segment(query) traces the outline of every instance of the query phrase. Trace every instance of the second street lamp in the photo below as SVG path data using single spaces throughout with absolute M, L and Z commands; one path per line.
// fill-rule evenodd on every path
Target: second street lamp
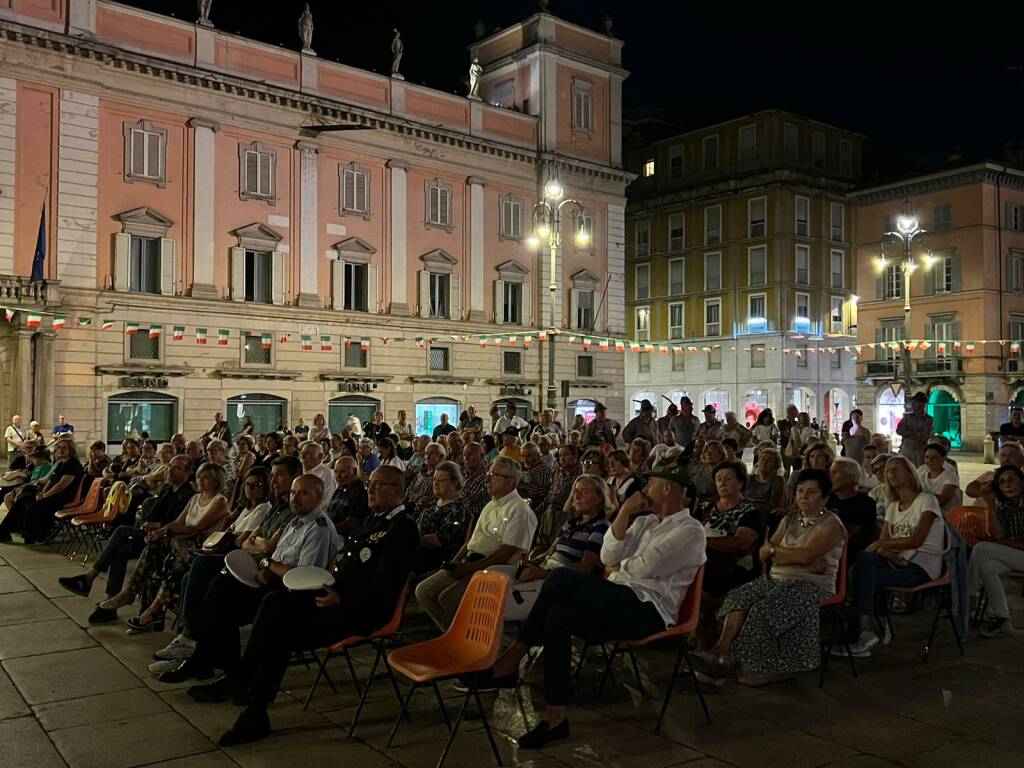
M 550 273 L 549 290 L 549 327 L 553 330 L 559 326 L 555 313 L 555 304 L 557 287 L 556 274 L 557 256 L 561 243 L 561 216 L 563 208 L 568 206 L 575 214 L 583 210 L 582 204 L 575 199 L 563 198 L 564 191 L 558 181 L 553 178 L 548 180 L 544 187 L 544 198 L 534 206 L 533 213 L 534 231 L 527 241 L 531 248 L 547 247 L 549 251 L 549 269 Z M 555 341 L 553 333 L 548 339 L 548 361 L 547 408 L 556 409 L 557 393 L 554 374 L 555 358 Z M 589 233 L 580 227 L 576 229 L 574 237 L 577 245 L 584 246 L 589 243 Z

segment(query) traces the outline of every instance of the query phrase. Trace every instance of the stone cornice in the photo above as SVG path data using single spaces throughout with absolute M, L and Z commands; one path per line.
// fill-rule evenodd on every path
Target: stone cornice
M 940 173 L 904 180 L 888 185 L 853 191 L 849 194 L 861 205 L 904 199 L 945 189 L 974 184 L 998 184 L 1003 187 L 1024 191 L 1024 173 L 1004 165 L 985 163 Z
M 537 152 L 533 150 L 434 126 L 282 87 L 128 51 L 106 43 L 66 35 L 5 20 L 0 22 L 0 41 L 21 43 L 28 46 L 93 61 L 110 68 L 221 94 L 294 110 L 335 123 L 347 123 L 369 129 L 385 130 L 403 137 L 423 140 L 532 165 L 537 162 Z M 571 172 L 619 183 L 628 183 L 632 176 L 619 170 L 560 155 L 557 162 Z

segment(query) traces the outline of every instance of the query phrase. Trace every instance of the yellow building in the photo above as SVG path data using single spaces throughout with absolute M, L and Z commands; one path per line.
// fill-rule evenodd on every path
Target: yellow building
M 660 401 L 659 412 L 686 393 L 699 409 L 709 402 L 722 410 L 736 410 L 740 419 L 767 406 L 777 410 L 791 402 L 826 422 L 847 415 L 855 387 L 855 368 L 849 354 L 808 352 L 804 348 L 837 347 L 854 342 L 856 317 L 849 191 L 860 171 L 862 135 L 773 109 L 654 141 L 637 141 L 627 148 L 627 167 L 640 175 L 629 189 L 626 229 L 626 324 L 631 338 L 684 348 L 684 354 L 640 353 L 626 360 L 626 412 L 635 411 L 641 398 Z

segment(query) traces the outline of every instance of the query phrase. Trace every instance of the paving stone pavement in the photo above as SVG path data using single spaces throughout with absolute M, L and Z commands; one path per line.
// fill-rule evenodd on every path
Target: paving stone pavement
M 818 768 L 1024 766 L 1024 633 L 997 640 L 971 639 L 959 658 L 947 625 L 941 625 L 927 664 L 920 659 L 928 629 L 927 615 L 897 617 L 895 641 L 870 659 L 859 661 L 856 680 L 843 663 L 832 664 L 824 689 L 817 688 L 817 674 L 754 690 L 733 683 L 707 695 L 713 723 L 705 724 L 692 689 L 680 683 L 661 734 L 652 733 L 673 657 L 667 649 L 646 649 L 638 655 L 644 689 L 641 696 L 630 668 L 617 668 L 616 681 L 598 695 L 599 665 L 594 659 L 584 667 L 577 704 L 570 712 L 573 737 L 540 752 L 519 752 L 514 742 L 543 710 L 539 669 L 532 672 L 518 699 L 512 692 L 484 696 L 504 764 L 529 767 L 690 768 Z M 136 766 L 202 768 L 327 765 L 421 768 L 434 765 L 447 737 L 432 696 L 417 696 L 392 749 L 385 746 L 398 706 L 385 677 L 374 682 L 355 739 L 347 738 L 347 729 L 358 700 L 341 659 L 330 666 L 337 693 L 322 683 L 308 711 L 301 707 L 314 673 L 300 664 L 289 669 L 280 697 L 270 711 L 275 733 L 261 743 L 221 751 L 215 739 L 233 722 L 238 710 L 231 705 L 197 704 L 178 686 L 161 685 L 146 673 L 152 652 L 170 640 L 170 632 L 129 637 L 122 623 L 92 627 L 85 620 L 94 603 L 53 588 L 57 573 L 81 573 L 81 566 L 47 548 L 0 544 L 0 768 L 129 768 Z M 480 721 L 471 719 L 460 732 L 447 764 L 453 767 L 494 765 Z M 1008 584 L 1016 625 L 1024 627 L 1022 583 Z M 356 670 L 362 681 L 368 674 L 372 655 L 356 652 Z M 446 688 L 447 703 L 454 710 L 462 696 Z M 423 622 L 415 614 L 406 623 Z

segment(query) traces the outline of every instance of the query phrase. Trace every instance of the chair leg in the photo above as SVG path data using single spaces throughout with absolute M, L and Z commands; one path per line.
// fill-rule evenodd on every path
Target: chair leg
M 483 725 L 498 765 L 503 766 L 502 760 L 493 735 L 486 713 L 485 709 L 480 698 L 479 692 L 474 684 L 473 692 Z
M 960 655 L 964 656 L 964 650 L 957 623 L 952 614 L 952 596 L 951 591 L 947 592 L 946 607 L 946 616 L 949 621 Z
M 393 726 L 386 745 L 389 749 L 393 744 L 393 740 L 397 733 L 399 727 L 407 711 L 409 703 L 419 684 L 412 683 L 408 693 L 404 698 L 402 702 L 402 706 L 399 714 Z
M 449 727 L 449 736 L 444 749 L 438 761 L 436 768 L 442 768 L 443 765 L 449 753 L 457 733 L 459 727 L 464 717 L 465 711 L 475 688 L 475 680 L 472 689 L 467 692 L 454 724 L 455 725 Z
M 926 662 L 929 656 L 931 647 L 943 609 L 943 602 L 941 596 L 936 602 L 936 609 L 928 639 L 926 643 L 922 661 L 922 663 Z
M 837 606 L 835 615 L 846 652 L 846 654 L 853 678 L 857 678 L 857 673 L 853 655 L 850 648 L 849 635 L 843 616 L 843 612 L 842 608 Z
M 402 696 L 398 682 L 391 667 L 385 663 L 385 669 L 390 680 L 397 699 L 400 703 L 402 700 Z M 378 647 L 378 651 L 383 658 L 384 650 L 383 639 Z M 411 723 L 411 718 L 407 711 L 405 717 L 407 723 Z
M 444 706 L 443 698 L 440 692 L 437 682 L 433 680 L 432 687 L 447 729 L 451 734 L 452 730 L 452 726 L 445 704 Z
M 831 654 L 831 650 L 834 639 L 836 627 L 836 621 L 833 614 L 832 619 L 829 625 L 830 626 L 827 643 L 826 641 L 822 647 L 821 660 L 821 669 L 819 679 L 818 687 L 823 689 Z
M 633 646 L 627 645 L 626 650 L 630 658 L 634 672 L 637 684 L 641 697 L 645 696 L 644 689 L 635 653 Z
M 376 650 L 375 658 L 371 667 L 370 673 L 365 685 L 360 693 L 359 701 L 348 731 L 348 737 L 352 738 L 373 681 L 375 673 L 382 655 L 382 646 L 375 644 Z M 390 673 L 390 667 L 388 669 Z
M 619 653 L 619 644 L 616 640 L 612 647 L 610 655 L 603 643 L 601 647 L 605 662 L 602 676 L 598 687 L 597 696 L 600 697 L 603 692 L 603 689 L 608 678 L 612 673 L 612 668 L 615 658 Z
M 590 646 L 588 642 L 584 642 L 581 649 L 578 662 L 574 673 L 572 686 L 574 691 L 577 687 L 586 656 Z
M 332 657 L 333 657 L 329 650 L 325 655 L 322 660 L 314 653 L 314 657 L 318 664 L 318 671 L 316 675 L 303 704 L 303 711 L 307 711 L 310 704 L 321 679 L 326 672 L 326 666 Z
M 343 652 L 350 674 L 354 686 L 358 695 L 362 696 L 362 688 L 357 677 L 352 660 L 347 648 Z

